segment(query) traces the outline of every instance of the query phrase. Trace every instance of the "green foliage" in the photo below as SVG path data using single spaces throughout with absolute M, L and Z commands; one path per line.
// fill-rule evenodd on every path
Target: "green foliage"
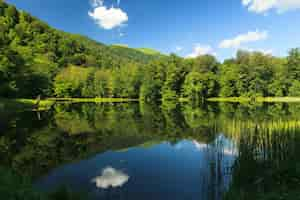
M 253 99 L 257 97 L 277 96 L 299 96 L 298 88 L 298 81 L 300 81 L 300 49 L 291 49 L 287 58 L 278 58 L 257 52 L 238 51 L 236 57 L 220 64 L 214 56 L 204 55 L 191 59 L 185 59 L 175 55 L 165 56 L 154 50 L 145 48 L 135 49 L 120 45 L 107 46 L 80 35 L 70 34 L 56 30 L 25 12 L 19 11 L 13 6 L 1 1 L 0 6 L 0 97 L 35 98 L 39 95 L 46 97 L 81 97 L 92 98 L 96 97 L 135 98 L 150 102 L 157 101 L 176 101 L 182 97 L 192 100 L 198 100 L 210 97 L 245 97 Z
M 13 200 L 17 199 L 24 200 L 77 200 L 84 199 L 83 195 L 75 193 L 63 187 L 56 191 L 49 194 L 45 194 L 37 191 L 32 187 L 31 181 L 29 177 L 23 176 L 17 173 L 7 169 L 1 168 L 0 171 L 0 182 L 1 186 L 0 189 L 1 198 L 8 200 Z
M 129 65 L 116 70 L 115 70 L 112 75 L 112 82 L 111 86 L 113 91 L 113 97 L 130 98 L 138 98 L 139 94 L 142 77 L 140 73 L 140 70 L 138 66 L 134 65 Z
M 32 200 L 38 200 L 42 199 L 41 195 L 33 190 L 29 179 L 27 178 L 23 178 L 20 176 L 15 175 L 15 174 L 10 171 L 4 169 L 0 169 L 0 180 L 1 186 L 0 188 L 1 198 L 11 200 L 15 199 Z
M 197 71 L 201 73 L 211 72 L 216 73 L 218 72 L 219 64 L 215 57 L 210 55 L 202 55 L 204 56 L 199 56 L 193 60 L 193 71 Z
M 289 89 L 289 96 L 296 96 L 294 97 L 300 96 L 300 81 L 298 80 L 294 80 L 292 83 L 291 87 Z
M 287 65 L 289 76 L 290 79 L 299 80 L 300 80 L 300 48 L 295 48 L 297 49 L 291 49 L 287 58 Z
M 137 71 L 136 66 L 147 63 L 162 56 L 146 54 L 136 49 L 107 46 L 79 35 L 69 34 L 54 29 L 50 27 L 45 23 L 31 16 L 25 12 L 19 11 L 13 6 L 1 1 L 0 10 L 0 96 L 7 97 L 21 97 L 34 98 L 38 95 L 47 96 L 59 95 L 57 96 L 93 97 L 97 91 L 94 91 L 94 72 L 87 76 L 82 68 L 94 68 L 93 71 L 110 69 L 110 74 L 117 74 L 118 69 L 124 72 L 127 67 L 133 69 L 127 69 L 130 71 Z M 138 88 L 136 80 L 131 80 L 132 86 L 127 92 L 122 90 L 123 94 L 116 94 L 116 96 L 137 96 L 137 90 Z M 69 66 L 78 67 L 77 74 L 75 68 L 71 70 L 71 78 L 67 77 L 66 70 Z M 122 83 L 127 82 L 126 78 L 122 77 Z M 83 82 L 83 80 L 87 80 L 84 86 L 79 84 Z M 123 74 L 136 77 L 133 72 L 130 74 Z M 75 73 L 79 80 L 74 80 Z M 83 70 L 83 74 L 79 73 Z M 66 76 L 66 80 L 62 79 Z
M 85 90 L 87 90 L 84 86 L 88 81 L 92 69 L 88 68 L 84 68 L 80 67 L 70 66 L 61 71 L 55 78 L 55 82 L 54 84 L 55 90 L 55 94 L 59 97 L 81 97 L 84 92 L 88 92 Z
M 239 81 L 237 78 L 239 74 L 237 65 L 233 63 L 228 63 L 230 64 L 226 64 L 222 65 L 221 69 L 220 84 L 221 89 L 220 94 L 221 97 L 235 97 L 239 96 L 237 85 L 238 81 Z
M 0 158 L 2 165 L 9 167 L 26 177 L 37 177 L 45 175 L 52 169 L 67 163 L 89 158 L 96 153 L 106 152 L 108 150 L 122 150 L 137 146 L 142 147 L 155 142 L 168 141 L 172 144 L 184 139 L 221 147 L 223 144 L 214 142 L 220 133 L 239 146 L 240 154 L 235 151 L 235 145 L 231 146 L 226 141 L 224 151 L 220 149 L 218 160 L 226 165 L 216 165 L 208 175 L 214 175 L 213 177 L 228 177 L 228 173 L 234 173 L 233 180 L 230 190 L 233 194 L 227 199 L 243 199 L 238 192 L 243 193 L 247 199 L 262 199 L 267 195 L 287 194 L 291 197 L 298 197 L 299 191 L 299 140 L 299 104 L 283 104 L 279 103 L 262 105 L 250 104 L 185 104 L 181 105 L 170 103 L 166 104 L 162 107 L 145 104 L 62 104 L 54 104 L 54 110 L 47 112 L 41 112 L 39 119 L 36 112 L 23 112 L 16 115 L 5 116 L 1 111 L 3 133 L 0 137 Z M 5 179 L 14 183 L 5 182 L 1 184 L 0 190 L 9 187 L 10 194 L 15 195 L 17 190 L 22 194 L 24 187 L 19 187 L 12 177 Z M 233 155 L 237 159 L 232 172 L 228 161 Z M 64 196 L 70 192 L 65 189 L 57 191 L 62 199 L 69 199 Z M 0 174 L 0 181 L 7 173 Z M 31 188 L 29 180 L 25 187 Z M 25 196 L 31 194 L 27 189 Z M 54 199 L 61 199 L 56 194 Z M 75 197 L 71 193 L 67 196 Z M 213 156 L 206 159 L 217 158 Z M 214 178 L 211 183 L 216 183 Z
M 109 70 L 97 70 L 94 75 L 94 92 L 96 97 L 111 97 L 112 95 L 111 79 L 111 75 Z
M 144 67 L 143 72 L 144 77 L 142 81 L 142 84 L 140 92 L 140 98 L 145 101 L 147 102 L 151 102 L 156 101 L 161 99 L 162 95 L 162 88 L 164 84 L 166 77 L 166 72 L 168 64 L 167 63 L 165 59 L 162 59 L 152 62 Z
M 88 98 L 101 97 L 110 98 L 108 97 L 123 98 L 138 98 L 141 82 L 142 78 L 138 67 L 134 65 L 127 65 L 129 66 L 122 67 L 118 69 L 112 70 L 105 69 L 103 70 L 99 69 L 74 66 L 70 66 L 59 72 L 55 78 L 54 84 L 54 88 L 55 94 L 59 97 L 83 97 Z
M 216 95 L 217 94 L 216 90 L 217 86 L 217 83 L 216 78 L 214 74 L 210 72 L 205 73 L 195 72 L 190 72 L 187 76 L 184 83 L 183 88 L 183 92 L 184 96 L 196 101 L 204 100 L 206 98 L 212 97 Z
M 277 124 L 276 129 L 272 129 L 272 127 L 255 127 L 251 130 L 246 127 L 244 128 L 243 135 L 239 141 L 239 155 L 233 167 L 233 180 L 225 199 L 241 199 L 246 200 L 257 199 L 261 200 L 274 199 L 299 199 L 300 172 L 299 169 L 300 163 L 298 155 L 299 151 L 297 147 L 299 144 L 299 134 L 298 129 L 288 128 Z M 258 153 L 263 151 L 263 154 Z
M 150 55 L 161 55 L 161 53 L 160 52 L 153 49 L 147 48 L 139 48 L 136 50 L 140 51 L 145 54 Z
M 240 96 L 244 97 L 277 96 L 286 96 L 288 93 L 288 78 L 285 63 L 283 59 L 276 58 L 269 55 L 265 55 L 261 53 L 257 52 L 252 53 L 243 51 L 238 51 L 236 59 L 227 60 L 221 67 L 221 73 L 219 78 L 221 87 L 220 94 L 221 97 L 236 97 Z
M 171 55 L 167 62 L 166 77 L 163 85 L 162 92 L 162 100 L 165 101 L 172 100 L 176 100 L 180 97 L 181 89 L 183 83 L 187 72 L 183 63 L 182 59 L 174 55 Z

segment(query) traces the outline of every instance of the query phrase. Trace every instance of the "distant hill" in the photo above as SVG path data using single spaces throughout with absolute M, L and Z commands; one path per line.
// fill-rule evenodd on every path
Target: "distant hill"
M 14 6 L 5 2 L 0 0 L 0 96 L 11 97 L 34 97 L 41 93 L 49 96 L 54 94 L 54 89 L 53 85 L 58 74 L 66 72 L 66 78 L 71 77 L 69 73 L 80 70 L 85 71 L 88 69 L 93 72 L 100 70 L 110 70 L 110 75 L 108 75 L 111 79 L 113 71 L 123 68 L 134 68 L 134 66 L 141 67 L 154 60 L 159 59 L 162 55 L 127 47 L 123 45 L 107 45 L 84 36 L 76 34 L 67 33 L 63 31 L 53 28 L 44 22 L 24 11 L 19 10 Z M 79 76 L 83 76 L 83 72 L 78 72 L 79 75 L 74 76 L 74 84 L 78 83 Z M 71 66 L 73 71 L 69 71 L 64 69 Z M 92 75 L 88 75 L 89 80 L 93 80 Z M 78 87 L 82 87 L 81 83 Z M 67 88 L 60 88 L 64 90 Z M 67 87 L 67 85 L 62 86 Z
M 164 55 L 160 52 L 154 49 L 148 48 L 130 48 L 128 45 L 124 44 L 114 44 L 112 45 L 111 46 L 111 47 L 116 48 L 126 48 L 131 50 L 135 50 L 147 55 L 156 56 L 160 56 Z
M 124 63 L 132 62 L 141 63 L 146 63 L 157 58 L 155 54 L 150 54 L 146 52 L 123 46 L 117 45 L 110 46 L 93 40 L 85 36 L 67 33 L 53 28 L 44 22 L 23 11 L 19 11 L 15 7 L 0 0 L 0 22 L 1 26 L 0 31 L 1 41 L 5 41 L 0 45 L 2 46 L 6 45 L 11 46 L 21 54 L 24 54 L 25 50 L 34 57 L 40 57 L 39 61 L 45 59 L 45 54 L 51 54 L 55 58 L 53 62 L 57 63 L 59 67 L 69 64 L 90 66 L 97 67 L 116 67 Z
M 135 49 L 145 54 L 150 55 L 162 55 L 161 52 L 158 51 L 153 49 L 147 48 L 137 48 L 139 49 Z
M 131 48 L 126 45 L 122 44 L 114 44 L 110 46 L 112 48 L 119 53 L 121 52 L 125 52 L 129 51 L 131 52 L 131 56 L 132 55 L 142 58 L 140 57 L 145 57 L 144 59 L 148 60 L 149 59 L 151 60 L 159 57 L 166 56 L 162 54 L 158 51 L 153 49 L 147 48 Z

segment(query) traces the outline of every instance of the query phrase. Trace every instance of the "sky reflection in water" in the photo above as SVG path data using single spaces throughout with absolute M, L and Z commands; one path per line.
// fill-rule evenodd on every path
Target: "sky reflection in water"
M 43 177 L 36 182 L 37 187 L 45 190 L 54 189 L 63 185 L 78 191 L 89 193 L 92 199 L 113 199 L 117 198 L 124 199 L 196 199 L 219 199 L 228 186 L 230 179 L 228 171 L 232 165 L 235 158 L 235 152 L 234 145 L 221 134 L 212 144 L 208 144 L 200 143 L 195 140 L 183 140 L 174 144 L 168 142 L 164 142 L 148 147 L 134 147 L 121 151 L 109 151 L 95 156 L 86 160 L 63 166 L 53 170 L 48 175 Z
M 227 190 L 230 182 L 234 184 L 253 179 L 263 170 L 270 170 L 263 167 L 257 168 L 263 161 L 275 163 L 289 161 L 297 158 L 300 124 L 299 112 L 300 108 L 299 104 L 278 104 L 256 105 L 228 104 L 207 104 L 195 107 L 185 104 L 167 109 L 155 106 L 135 104 L 58 104 L 52 111 L 42 112 L 38 118 L 37 113 L 31 112 L 19 113 L 15 116 L 2 114 L 0 128 L 3 134 L 0 138 L 4 145 L 0 152 L 2 161 L 7 166 L 13 166 L 19 171 L 34 179 L 36 187 L 46 191 L 52 191 L 62 186 L 66 186 L 71 190 L 87 194 L 93 199 L 147 199 L 217 199 L 222 199 L 222 193 Z

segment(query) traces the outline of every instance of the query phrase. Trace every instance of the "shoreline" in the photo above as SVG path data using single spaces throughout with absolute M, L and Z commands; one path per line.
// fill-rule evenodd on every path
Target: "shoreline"
M 53 101 L 56 102 L 65 102 L 82 103 L 110 103 L 127 102 L 137 102 L 140 100 L 138 99 L 120 98 L 48 98 L 47 100 Z
M 278 102 L 285 103 L 295 103 L 300 102 L 300 97 L 259 97 L 255 98 L 243 97 L 224 97 L 226 98 L 220 97 L 217 97 L 213 98 L 208 98 L 207 101 L 212 102 L 222 102 L 237 103 L 250 102 L 265 103 L 263 102 L 270 103 L 274 103 Z
M 26 99 L 20 98 L 18 99 L 0 98 L 0 110 L 5 110 L 3 111 L 9 110 L 22 111 L 26 110 L 37 111 L 49 110 L 56 103 L 109 103 L 136 102 L 140 101 L 137 99 L 115 98 L 47 98 L 39 101 L 39 104 L 37 105 L 38 100 L 32 99 Z
M 12 109 L 19 110 L 24 110 L 24 109 L 41 111 L 44 110 L 48 110 L 56 103 L 118 103 L 135 102 L 139 102 L 139 99 L 119 98 L 47 98 L 40 101 L 37 106 L 37 100 L 31 99 L 16 99 L 0 98 L 0 110 Z M 282 103 L 300 103 L 300 97 L 260 97 L 256 98 L 242 97 L 225 97 L 227 98 L 219 97 L 215 97 L 213 98 L 209 98 L 205 100 L 208 102 L 243 103 L 277 103 L 275 102 Z M 183 104 L 191 101 L 186 98 L 181 98 L 177 100 Z

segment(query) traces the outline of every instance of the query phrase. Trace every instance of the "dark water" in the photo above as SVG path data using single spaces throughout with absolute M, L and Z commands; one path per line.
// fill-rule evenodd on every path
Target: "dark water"
M 43 191 L 54 191 L 63 186 L 87 195 L 91 199 L 123 199 L 127 200 L 154 199 L 188 199 L 219 200 L 236 187 L 245 191 L 262 176 L 261 172 L 271 167 L 280 169 L 287 159 L 294 164 L 300 160 L 297 155 L 300 155 L 297 147 L 300 142 L 300 118 L 299 114 L 300 108 L 299 104 L 275 104 L 253 105 L 228 104 L 186 105 L 155 106 L 136 104 L 58 104 L 52 111 L 39 112 L 26 112 L 20 113 L 6 112 L 1 114 L 0 131 L 0 163 L 21 172 L 25 175 L 33 178 L 35 187 Z

